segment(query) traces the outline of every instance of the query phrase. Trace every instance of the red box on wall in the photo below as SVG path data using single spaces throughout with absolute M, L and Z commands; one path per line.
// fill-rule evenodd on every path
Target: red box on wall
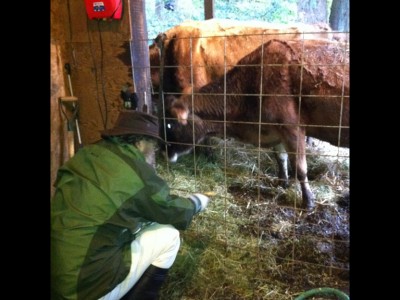
M 89 19 L 103 19 L 108 18 L 117 19 L 121 19 L 122 13 L 122 4 L 123 0 L 85 0 L 86 9 Z

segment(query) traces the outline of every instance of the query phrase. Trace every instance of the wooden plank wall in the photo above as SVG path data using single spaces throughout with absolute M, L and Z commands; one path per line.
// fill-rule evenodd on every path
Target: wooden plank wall
M 50 187 L 51 195 L 53 195 L 54 189 L 53 184 L 56 177 L 56 173 L 59 166 L 68 159 L 68 152 L 66 142 L 66 124 L 61 119 L 61 113 L 58 99 L 66 93 L 64 85 L 64 75 L 62 71 L 63 65 L 63 61 L 62 56 L 65 55 L 65 37 L 64 27 L 60 25 L 60 20 L 66 17 L 62 14 L 65 12 L 61 7 L 61 1 L 57 0 L 52 0 L 51 4 L 50 17 L 51 23 L 50 58 L 51 65 L 50 72 L 50 98 L 50 150 Z
M 120 111 L 123 107 L 123 102 L 120 96 L 120 91 L 127 83 L 132 84 L 132 77 L 127 66 L 117 57 L 126 50 L 126 45 L 130 40 L 129 4 L 127 0 L 123 0 L 123 14 L 120 20 L 105 21 L 89 20 L 86 13 L 84 0 L 51 0 L 51 141 L 51 185 L 54 182 L 57 170 L 68 157 L 66 145 L 66 122 L 60 110 L 59 103 L 59 97 L 70 96 L 68 77 L 64 67 L 65 63 L 69 63 L 71 67 L 71 79 L 74 96 L 78 97 L 79 113 L 79 124 L 83 146 L 100 139 L 100 131 L 112 127 Z

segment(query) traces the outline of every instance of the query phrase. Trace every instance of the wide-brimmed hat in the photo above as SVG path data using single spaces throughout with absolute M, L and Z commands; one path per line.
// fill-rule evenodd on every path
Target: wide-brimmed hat
M 121 111 L 115 124 L 113 128 L 106 130 L 102 131 L 101 134 L 102 137 L 114 136 L 129 135 L 144 135 L 156 138 L 162 141 L 159 135 L 159 131 L 158 118 L 152 115 L 146 113 L 130 110 Z

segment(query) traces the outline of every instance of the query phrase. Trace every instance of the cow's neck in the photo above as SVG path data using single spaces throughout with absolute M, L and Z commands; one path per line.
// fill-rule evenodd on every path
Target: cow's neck
M 242 97 L 238 96 L 226 96 L 226 99 L 224 99 L 224 95 L 216 95 L 215 92 L 212 96 L 208 95 L 195 95 L 194 100 L 194 107 L 192 107 L 192 103 L 191 99 L 187 102 L 189 107 L 191 111 L 203 119 L 222 121 L 227 120 L 233 120 L 237 117 L 242 113 Z M 224 104 L 226 100 L 226 105 Z

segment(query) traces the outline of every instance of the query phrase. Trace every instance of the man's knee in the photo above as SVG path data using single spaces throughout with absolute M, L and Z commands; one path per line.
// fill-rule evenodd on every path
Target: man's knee
M 161 229 L 163 238 L 163 243 L 164 243 L 162 252 L 152 264 L 157 267 L 167 269 L 171 267 L 176 257 L 180 247 L 180 233 L 177 229 L 170 225 L 160 225 L 164 228 Z
M 163 225 L 166 226 L 165 229 L 165 230 L 169 231 L 165 233 L 165 237 L 166 236 L 170 237 L 168 239 L 170 242 L 170 246 L 169 246 L 167 251 L 170 252 L 178 252 L 178 251 L 180 247 L 180 234 L 179 230 L 170 225 Z

